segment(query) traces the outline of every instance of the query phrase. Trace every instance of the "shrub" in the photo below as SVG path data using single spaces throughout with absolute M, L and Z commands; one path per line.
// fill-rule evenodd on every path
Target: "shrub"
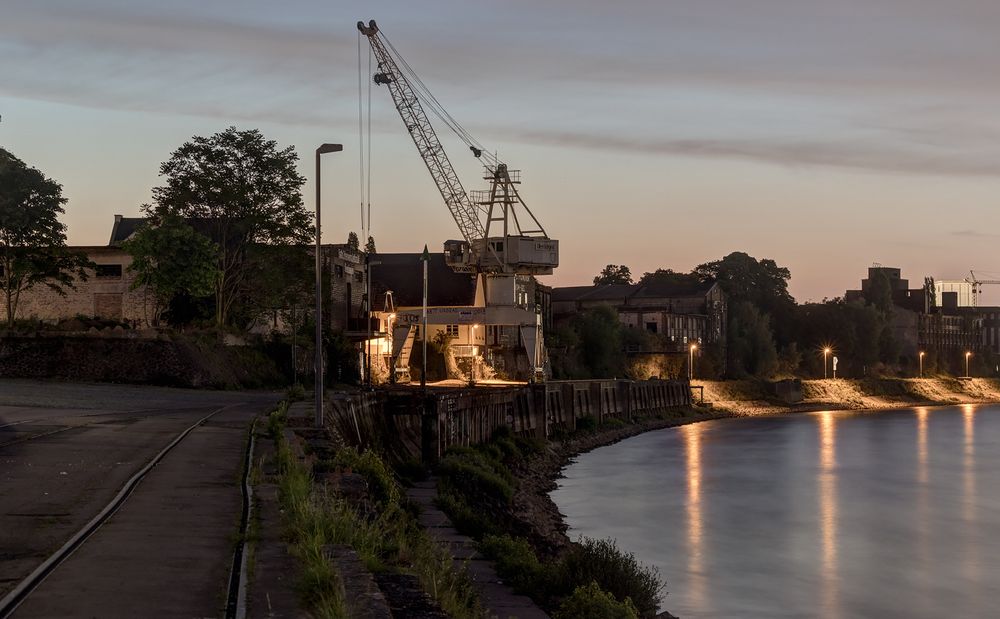
M 554 619 L 638 619 L 638 611 L 627 597 L 623 602 L 618 602 L 614 596 L 601 590 L 600 586 L 592 580 L 589 585 L 577 587 L 571 596 L 564 600 L 559 609 L 554 615 Z
M 486 536 L 480 545 L 480 550 L 495 561 L 497 573 L 511 585 L 517 592 L 540 598 L 552 593 L 549 583 L 551 577 L 548 568 L 539 561 L 529 543 L 524 538 L 514 538 L 506 534 L 501 536 L 491 535 Z
M 622 419 L 614 417 L 610 417 L 605 420 L 602 425 L 606 428 L 619 428 L 624 426 L 627 424 Z
M 436 503 L 449 517 L 456 528 L 466 534 L 476 539 L 480 539 L 487 535 L 498 533 L 499 529 L 496 520 L 469 505 L 463 496 L 452 490 L 443 487 L 439 492 Z
M 587 415 L 577 419 L 576 424 L 577 431 L 595 431 L 598 425 L 596 417 L 591 415 Z
M 304 401 L 306 393 L 303 385 L 299 383 L 296 383 L 287 389 L 286 394 L 286 399 L 291 402 Z
M 367 450 L 360 454 L 352 446 L 340 450 L 335 457 L 333 462 L 336 467 L 348 468 L 364 477 L 368 484 L 373 499 L 378 503 L 384 506 L 398 504 L 400 497 L 400 491 L 391 468 L 374 452 Z
M 581 584 L 594 581 L 603 589 L 619 600 L 631 599 L 641 616 L 652 616 L 662 600 L 663 582 L 657 568 L 640 565 L 633 554 L 619 550 L 613 540 L 598 540 L 583 538 L 564 557 L 559 567 L 563 590 L 568 591 Z

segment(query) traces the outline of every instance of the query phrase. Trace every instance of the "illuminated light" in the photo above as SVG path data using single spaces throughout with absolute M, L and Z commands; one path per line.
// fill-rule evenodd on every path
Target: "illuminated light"
M 819 415 L 820 469 L 818 474 L 819 494 L 820 528 L 822 551 L 822 607 L 833 616 L 840 616 L 837 607 L 839 603 L 837 529 L 838 523 L 836 457 L 836 436 L 835 417 L 832 412 L 824 412 Z

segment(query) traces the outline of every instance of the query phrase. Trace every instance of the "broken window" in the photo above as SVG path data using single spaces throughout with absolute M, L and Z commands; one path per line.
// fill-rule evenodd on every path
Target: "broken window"
M 99 279 L 121 279 L 123 272 L 122 264 L 99 264 L 95 266 L 95 276 Z

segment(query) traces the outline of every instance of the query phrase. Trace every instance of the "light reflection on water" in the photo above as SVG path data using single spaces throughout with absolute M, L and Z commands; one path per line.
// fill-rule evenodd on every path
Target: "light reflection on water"
M 552 498 L 567 516 L 571 536 L 611 537 L 641 560 L 658 566 L 667 582 L 666 609 L 683 617 L 999 617 L 992 604 L 1000 595 L 1000 406 L 964 406 L 865 414 L 828 412 L 787 417 L 714 421 L 649 433 L 584 455 L 571 465 Z

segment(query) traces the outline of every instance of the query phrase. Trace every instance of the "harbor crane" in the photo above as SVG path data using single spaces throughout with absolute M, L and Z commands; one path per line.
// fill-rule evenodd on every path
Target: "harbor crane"
M 473 274 L 477 280 L 474 306 L 437 308 L 432 319 L 439 325 L 464 325 L 470 334 L 465 356 L 472 358 L 472 377 L 481 350 L 471 342 L 481 322 L 494 337 L 494 345 L 509 350 L 522 348 L 527 355 L 533 379 L 544 378 L 545 357 L 540 306 L 532 293 L 535 275 L 550 275 L 559 263 L 559 241 L 549 237 L 544 228 L 519 194 L 520 171 L 511 169 L 480 143 L 451 116 L 380 30 L 375 21 L 357 23 L 358 31 L 368 40 L 378 68 L 371 77 L 373 84 L 387 87 L 401 119 L 458 227 L 462 238 L 444 242 L 444 260 L 456 272 Z M 428 117 L 427 108 L 459 137 L 483 166 L 490 189 L 470 192 L 466 191 Z M 392 329 L 392 362 L 397 380 L 409 380 L 409 356 L 414 341 L 417 313 L 400 309 L 396 314 L 396 325 Z
M 374 84 L 388 86 L 398 113 L 464 238 L 445 242 L 445 258 L 450 267 L 461 272 L 507 275 L 549 275 L 558 264 L 558 241 L 548 237 L 544 228 L 524 202 L 516 188 L 520 183 L 520 171 L 511 169 L 486 150 L 446 112 L 381 32 L 375 21 L 358 22 L 357 28 L 368 40 L 377 62 L 378 72 L 373 75 Z M 469 193 L 465 190 L 427 115 L 421 99 L 465 142 L 474 156 L 480 159 L 485 169 L 484 179 L 491 183 L 488 190 Z

